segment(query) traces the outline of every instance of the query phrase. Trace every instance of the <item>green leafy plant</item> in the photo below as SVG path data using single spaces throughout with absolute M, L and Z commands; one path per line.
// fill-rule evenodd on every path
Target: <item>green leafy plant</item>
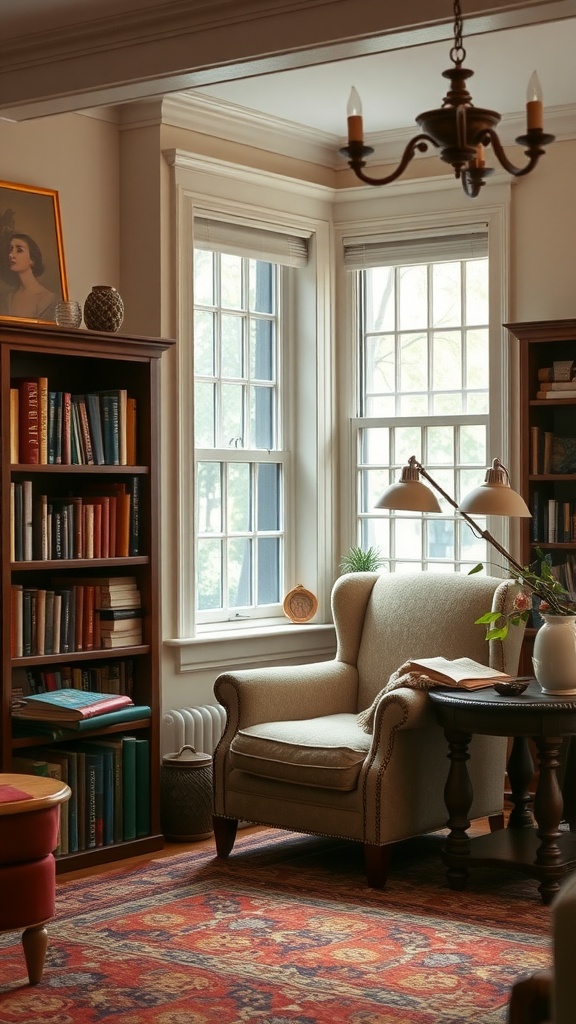
M 384 564 L 385 560 L 380 554 L 380 550 L 371 546 L 365 550 L 360 547 L 351 547 L 347 555 L 342 558 L 339 568 L 341 574 L 357 572 L 371 572 L 378 571 Z
M 532 565 L 524 568 L 522 573 L 512 571 L 511 575 L 522 588 L 515 597 L 512 610 L 504 616 L 498 612 L 487 612 L 474 623 L 488 626 L 486 640 L 504 639 L 508 632 L 509 625 L 517 625 L 528 620 L 532 607 L 532 595 L 536 595 L 540 600 L 538 609 L 541 613 L 565 616 L 576 616 L 576 608 L 573 602 L 567 600 L 569 593 L 553 575 L 551 565 L 541 550 L 536 548 L 538 558 Z M 483 570 L 483 564 L 478 564 L 469 574 Z

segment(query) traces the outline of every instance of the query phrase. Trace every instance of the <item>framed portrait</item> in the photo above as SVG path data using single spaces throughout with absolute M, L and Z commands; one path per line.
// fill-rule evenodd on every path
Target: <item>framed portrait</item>
M 52 190 L 0 181 L 0 318 L 21 321 L 46 323 L 55 322 L 55 309 L 58 302 L 68 299 L 68 295 L 58 197 L 58 193 Z

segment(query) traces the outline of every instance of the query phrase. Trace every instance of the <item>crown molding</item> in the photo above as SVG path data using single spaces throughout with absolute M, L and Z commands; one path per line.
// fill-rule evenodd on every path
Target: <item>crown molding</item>
M 344 169 L 347 160 L 339 154 L 339 149 L 345 145 L 345 139 L 291 122 L 279 119 L 210 97 L 188 92 L 183 92 L 151 101 L 125 105 L 120 108 L 119 121 L 122 131 L 152 125 L 166 124 L 295 159 L 319 165 L 332 170 Z M 419 129 L 415 123 L 413 128 L 369 134 L 365 141 L 376 150 L 370 161 L 372 165 L 398 163 L 407 144 Z M 559 142 L 576 138 L 576 105 L 545 109 L 546 131 L 551 132 Z M 510 146 L 525 129 L 525 113 L 502 117 L 499 134 L 503 145 Z

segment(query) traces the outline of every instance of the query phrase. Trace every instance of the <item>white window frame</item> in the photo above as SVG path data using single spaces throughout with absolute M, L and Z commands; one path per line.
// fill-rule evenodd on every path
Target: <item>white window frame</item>
M 180 648 L 180 670 L 189 669 L 198 665 L 197 643 L 204 643 L 207 651 L 217 635 L 219 663 L 224 664 L 221 640 L 239 641 L 243 634 L 250 639 L 253 659 L 261 650 L 285 659 L 299 645 L 298 634 L 307 629 L 311 639 L 315 626 L 295 627 L 283 616 L 276 619 L 223 624 L 220 631 L 211 624 L 200 626 L 196 621 L 192 571 L 194 554 L 194 467 L 189 440 L 194 437 L 192 388 L 193 374 L 193 300 L 191 283 L 193 279 L 194 217 L 212 217 L 310 236 L 310 261 L 302 277 L 300 301 L 290 317 L 293 344 L 287 346 L 289 386 L 299 398 L 293 416 L 287 419 L 288 443 L 299 454 L 286 482 L 290 492 L 288 516 L 295 542 L 286 570 L 286 590 L 301 582 L 318 595 L 317 630 L 325 630 L 330 616 L 331 567 L 335 557 L 332 468 L 334 375 L 331 339 L 331 310 L 332 278 L 330 205 L 331 190 L 208 158 L 202 158 L 176 150 L 163 154 L 173 168 L 174 226 L 176 240 L 177 378 L 176 411 L 177 480 L 176 486 L 175 601 L 176 636 L 166 642 Z M 288 638 L 275 653 L 269 650 L 266 639 L 274 629 Z M 244 659 L 232 650 L 230 657 L 239 665 Z M 307 531 L 295 527 L 306 521 Z M 331 650 L 331 636 L 325 641 Z
M 343 250 L 344 238 L 369 236 L 397 238 L 454 231 L 485 224 L 488 234 L 489 285 L 490 409 L 488 449 L 491 458 L 497 455 L 510 469 L 513 482 L 518 479 L 517 458 L 511 459 L 512 439 L 519 437 L 515 409 L 509 410 L 510 382 L 517 372 L 508 334 L 503 325 L 508 318 L 509 218 L 511 183 L 505 180 L 498 181 L 472 202 L 454 187 L 454 182 L 443 179 L 427 179 L 424 187 L 421 181 L 397 183 L 380 189 L 367 187 L 352 202 L 343 200 L 337 208 L 336 239 L 338 305 L 335 320 L 349 339 L 356 335 L 357 275 L 344 269 Z M 338 345 L 339 357 L 338 375 L 340 383 L 338 399 L 341 416 L 340 442 L 342 473 L 340 493 L 341 517 L 340 546 L 342 553 L 357 542 L 359 513 L 357 487 L 357 428 L 358 363 L 356 346 L 342 343 Z M 488 529 L 507 547 L 512 548 L 519 542 L 513 525 L 503 518 L 493 517 L 488 520 Z

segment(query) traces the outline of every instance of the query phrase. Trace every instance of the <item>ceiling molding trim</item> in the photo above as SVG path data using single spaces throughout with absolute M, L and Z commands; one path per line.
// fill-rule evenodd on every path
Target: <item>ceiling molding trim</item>
M 126 105 L 121 111 L 121 125 L 123 130 L 154 124 L 167 124 L 239 144 L 331 168 L 336 166 L 338 139 L 334 135 L 232 104 L 216 98 L 185 93 L 176 93 L 165 97 L 159 102 Z

